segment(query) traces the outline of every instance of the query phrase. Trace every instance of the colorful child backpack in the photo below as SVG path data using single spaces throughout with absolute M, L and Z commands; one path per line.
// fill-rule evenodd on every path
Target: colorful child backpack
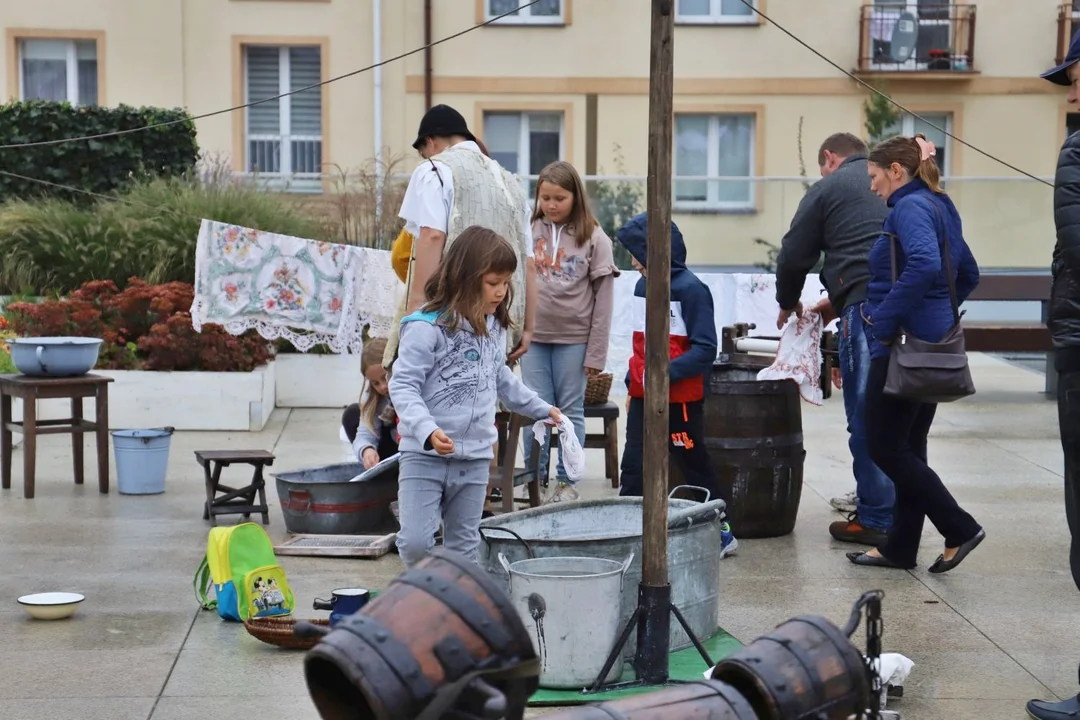
M 207 610 L 216 609 L 223 619 L 241 622 L 250 618 L 290 615 L 294 609 L 295 602 L 283 569 L 278 563 L 270 538 L 260 525 L 249 522 L 230 527 L 215 527 L 209 532 L 207 552 L 196 573 L 194 582 L 195 594 L 202 608 Z M 216 599 L 209 599 L 208 592 L 212 584 Z

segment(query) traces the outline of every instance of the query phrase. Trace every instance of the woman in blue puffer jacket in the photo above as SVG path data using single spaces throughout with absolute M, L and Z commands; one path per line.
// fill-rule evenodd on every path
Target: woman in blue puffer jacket
M 955 568 L 986 536 L 981 526 L 959 505 L 927 461 L 927 437 L 938 406 L 884 394 L 889 358 L 889 346 L 902 331 L 929 342 L 940 342 L 955 323 L 942 251 L 947 236 L 958 302 L 962 303 L 979 283 L 979 268 L 963 237 L 960 217 L 951 199 L 942 191 L 933 145 L 921 135 L 912 137 L 895 137 L 876 146 L 868 158 L 871 187 L 891 208 L 881 236 L 870 249 L 869 260 L 870 278 L 867 297 L 861 309 L 870 335 L 871 364 L 866 394 L 865 421 L 871 458 L 893 481 L 897 496 L 893 524 L 883 545 L 864 553 L 849 553 L 847 558 L 856 564 L 910 569 L 915 567 L 924 521 L 928 517 L 945 539 L 945 549 L 928 570 L 939 574 Z M 896 239 L 898 280 L 892 281 L 891 240 Z

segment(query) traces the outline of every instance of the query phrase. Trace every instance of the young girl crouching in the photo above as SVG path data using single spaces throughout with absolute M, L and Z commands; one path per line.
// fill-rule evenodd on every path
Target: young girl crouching
M 397 417 L 388 393 L 388 375 L 382 364 L 383 355 L 387 344 L 384 338 L 375 338 L 365 344 L 361 356 L 361 371 L 365 380 L 359 403 L 350 404 L 343 412 L 339 436 L 350 445 L 357 460 L 367 469 L 374 467 L 378 462 L 398 452 Z
M 487 491 L 490 465 L 497 438 L 495 416 L 499 400 L 510 410 L 529 418 L 559 420 L 562 414 L 526 387 L 506 364 L 506 332 L 510 325 L 511 277 L 517 266 L 517 254 L 507 241 L 491 230 L 473 226 L 463 231 L 450 246 L 424 290 L 428 301 L 421 310 L 402 319 L 397 360 L 393 364 L 389 392 L 400 420 L 399 508 L 401 525 L 396 544 L 407 569 L 423 558 L 434 547 L 434 536 L 442 520 L 444 548 L 477 560 L 478 531 Z

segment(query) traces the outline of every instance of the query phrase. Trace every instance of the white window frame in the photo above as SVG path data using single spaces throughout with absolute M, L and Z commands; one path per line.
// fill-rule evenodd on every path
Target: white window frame
M 531 117 L 537 115 L 557 115 L 559 119 L 559 150 L 557 159 L 561 160 L 565 158 L 566 150 L 566 112 L 559 110 L 484 110 L 482 119 L 485 130 L 488 116 L 493 114 L 498 115 L 517 115 L 521 117 L 517 151 L 519 168 L 524 167 L 527 171 L 521 172 L 516 169 L 505 168 L 522 178 L 523 186 L 528 196 L 530 185 L 534 179 L 528 171 L 531 159 L 530 151 Z
M 94 44 L 95 54 L 95 61 L 100 69 L 99 47 L 95 38 L 78 39 L 52 38 L 23 37 L 17 39 L 18 54 L 17 59 L 19 88 L 18 88 L 20 100 L 25 100 L 25 75 L 23 63 L 26 43 L 37 41 L 58 41 L 66 43 L 66 100 L 73 105 L 79 106 L 79 86 L 77 42 L 89 42 Z M 99 69 L 97 81 L 99 100 L 101 92 L 100 71 Z
M 952 111 L 946 110 L 922 110 L 917 112 L 922 116 L 945 116 L 946 120 L 944 129 L 949 135 L 953 134 L 954 115 Z M 953 160 L 954 144 L 951 138 L 946 135 L 946 166 L 939 166 L 941 176 L 946 179 L 950 177 L 951 167 Z M 915 134 L 915 117 L 905 113 L 901 119 L 899 135 L 911 137 Z M 878 142 L 889 138 L 878 138 Z
M 680 13 L 681 0 L 675 0 L 676 6 L 676 23 L 688 25 L 759 25 L 758 15 L 753 11 L 748 15 L 730 15 L 722 12 L 722 0 L 710 0 L 710 11 L 708 15 L 689 15 Z M 759 7 L 758 0 L 753 0 L 755 10 Z
M 250 133 L 250 112 L 245 113 L 244 126 L 244 140 L 245 174 L 251 175 L 250 164 L 250 146 L 252 141 L 279 141 L 279 170 L 276 174 L 258 169 L 257 176 L 275 179 L 275 184 L 285 181 L 299 182 L 289 188 L 299 192 L 321 190 L 321 173 L 298 173 L 292 171 L 292 141 L 307 141 L 325 143 L 325 125 L 321 135 L 292 135 L 291 130 L 291 94 L 279 99 L 279 134 Z M 294 47 L 314 47 L 320 51 L 320 68 L 324 60 L 320 46 L 271 45 L 258 47 L 273 47 L 278 50 L 279 74 L 278 94 L 288 93 L 291 89 L 291 64 L 290 49 Z M 259 45 L 245 45 L 243 55 L 243 75 L 245 104 L 252 101 L 249 92 L 249 81 L 248 48 Z M 324 93 L 320 98 L 320 113 L 326 98 Z
M 559 0 L 559 12 L 557 16 L 537 15 L 532 15 L 532 6 L 521 8 L 517 15 L 507 16 L 495 21 L 495 25 L 551 25 L 558 26 L 565 25 L 566 9 L 566 0 Z M 491 11 L 491 0 L 484 0 L 484 20 L 489 22 L 500 15 Z
M 757 165 L 757 138 L 760 131 L 756 113 L 740 112 L 714 112 L 709 113 L 689 112 L 676 114 L 676 118 L 680 115 L 689 116 L 703 116 L 709 119 L 707 143 L 707 178 L 718 178 L 720 151 L 719 145 L 720 127 L 719 122 L 720 118 L 730 116 L 747 117 L 751 119 L 753 133 L 750 140 L 749 157 L 749 173 L 746 177 L 750 190 L 748 201 L 724 202 L 715 197 L 719 192 L 719 182 L 715 180 L 706 181 L 706 201 L 685 201 L 676 199 L 674 184 L 686 177 L 694 178 L 698 176 L 680 176 L 676 174 L 673 157 L 673 211 L 745 212 L 757 210 L 757 186 L 754 169 Z

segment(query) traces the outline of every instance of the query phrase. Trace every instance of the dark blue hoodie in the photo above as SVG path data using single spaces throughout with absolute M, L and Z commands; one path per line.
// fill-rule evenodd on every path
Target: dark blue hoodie
M 707 389 L 707 378 L 718 355 L 713 300 L 709 289 L 686 266 L 686 249 L 682 234 L 673 222 L 671 226 L 670 355 L 670 402 L 675 403 L 694 402 L 703 399 Z M 646 278 L 642 277 L 635 286 L 634 301 L 633 354 L 630 360 L 627 385 L 631 397 L 644 397 L 645 347 L 645 310 Z M 616 238 L 643 267 L 647 267 L 646 231 L 647 215 L 643 213 L 633 218 L 617 231 Z

